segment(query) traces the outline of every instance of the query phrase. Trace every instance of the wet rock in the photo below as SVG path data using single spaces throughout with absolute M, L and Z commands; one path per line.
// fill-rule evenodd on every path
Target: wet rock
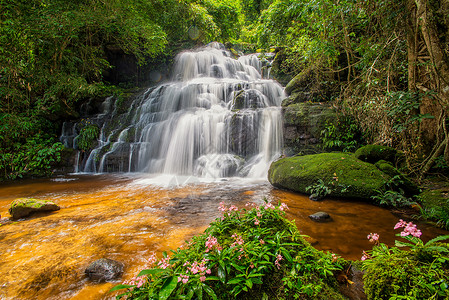
M 311 194 L 309 197 L 310 200 L 315 201 L 319 201 L 323 199 L 322 197 L 316 194 Z
M 91 280 L 95 282 L 101 282 L 110 281 L 118 278 L 123 274 L 124 265 L 120 262 L 110 259 L 106 258 L 102 258 L 97 260 L 92 263 L 85 269 L 85 273 L 89 278 Z
M 395 163 L 397 159 L 399 159 L 401 155 L 397 150 L 391 147 L 379 145 L 366 145 L 356 150 L 355 157 L 359 159 L 373 164 L 381 160 L 387 161 L 393 163 Z
M 332 220 L 329 214 L 325 212 L 318 212 L 311 215 L 309 215 L 309 218 L 314 221 L 319 222 L 323 222 Z
M 20 198 L 13 201 L 9 209 L 9 213 L 11 214 L 12 219 L 17 219 L 22 218 L 28 216 L 33 213 L 38 212 L 51 211 L 55 211 L 61 208 L 53 202 L 50 201 L 31 198 Z
M 298 156 L 279 159 L 271 164 L 268 174 L 269 181 L 276 187 L 290 190 L 302 193 L 308 193 L 308 187 L 316 185 L 321 180 L 329 190 L 328 197 L 341 197 L 371 200 L 371 196 L 376 195 L 376 191 L 384 187 L 385 184 L 391 177 L 381 171 L 372 164 L 358 160 L 352 153 L 335 152 L 310 155 Z
M 250 89 L 248 90 L 243 90 L 238 92 L 234 97 L 232 104 L 232 109 L 234 110 L 238 110 L 246 108 L 256 109 L 258 108 L 262 108 L 268 106 L 267 100 L 265 96 L 259 91 L 254 89 Z
M 337 279 L 340 285 L 339 288 L 340 292 L 349 299 L 358 300 L 365 300 L 367 299 L 366 295 L 364 291 L 364 285 L 363 278 L 364 272 L 357 267 L 353 265 L 349 269 L 344 271 L 337 275 Z

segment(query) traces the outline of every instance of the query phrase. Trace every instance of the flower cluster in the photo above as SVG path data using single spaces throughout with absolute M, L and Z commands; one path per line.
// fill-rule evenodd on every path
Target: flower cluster
M 368 240 L 372 243 L 373 243 L 377 244 L 379 241 L 379 234 L 375 233 L 370 233 L 367 237 Z
M 206 280 L 206 274 L 211 274 L 211 270 L 210 269 L 206 267 L 206 262 L 208 261 L 204 259 L 199 263 L 196 261 L 192 263 L 186 261 L 183 266 L 187 267 L 187 269 L 186 273 L 190 272 L 195 275 L 198 274 L 200 275 L 200 281 L 203 282 Z M 189 275 L 185 275 L 181 274 L 178 278 L 178 282 L 182 282 L 181 281 L 185 284 L 187 283 L 189 279 Z
M 145 276 L 138 276 L 140 277 L 135 277 L 129 280 L 122 282 L 125 284 L 130 285 L 134 285 L 138 288 L 142 287 L 146 281 L 147 277 Z
M 411 236 L 419 238 L 422 234 L 422 233 L 420 230 L 416 228 L 416 225 L 411 222 L 408 223 L 400 219 L 398 223 L 395 225 L 394 229 L 403 228 L 405 229 L 399 234 L 403 237 L 411 235 Z
M 369 254 L 367 252 L 363 251 L 363 254 L 361 258 L 361 261 L 365 261 L 367 259 L 371 258 Z
M 161 259 L 158 263 L 158 267 L 162 269 L 166 269 L 170 267 L 170 262 L 169 264 L 170 258 L 170 257 L 168 254 L 167 256 Z
M 281 267 L 279 262 L 283 259 L 282 255 L 278 254 L 276 258 L 275 263 L 274 263 L 277 268 L 280 269 Z
M 147 260 L 148 264 L 149 267 L 153 267 L 156 263 L 158 260 L 155 252 L 153 252 L 155 251 L 151 252 L 150 256 Z
M 266 203 L 264 207 L 266 209 L 275 209 L 275 206 L 274 205 L 270 203 Z
M 284 210 L 288 210 L 290 208 L 286 205 L 288 204 L 282 203 L 281 203 L 279 207 L 279 210 L 284 211 Z
M 244 241 L 242 237 L 238 235 L 234 234 L 232 236 L 235 240 L 231 245 L 231 247 L 236 247 L 237 245 L 242 246 L 244 243 Z
M 210 236 L 209 236 L 206 241 L 205 244 L 206 248 L 205 252 L 207 252 L 211 251 L 215 248 L 217 250 L 221 251 L 222 249 L 222 248 L 219 244 L 216 237 Z

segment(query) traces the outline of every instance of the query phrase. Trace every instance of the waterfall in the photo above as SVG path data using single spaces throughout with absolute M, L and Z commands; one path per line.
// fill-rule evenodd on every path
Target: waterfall
M 119 106 L 118 100 L 111 104 L 111 98 L 106 99 L 104 112 L 91 118 L 101 129 L 97 147 L 85 156 L 80 168 L 85 172 L 142 172 L 156 174 L 191 175 L 209 178 L 217 178 L 234 176 L 265 177 L 270 163 L 280 155 L 282 144 L 282 121 L 280 104 L 284 97 L 283 88 L 273 80 L 263 79 L 261 73 L 264 67 L 257 55 L 248 55 L 233 59 L 220 43 L 212 43 L 207 46 L 193 51 L 182 52 L 176 57 L 171 81 L 148 89 L 135 98 L 124 108 Z M 69 139 L 74 140 L 72 131 Z

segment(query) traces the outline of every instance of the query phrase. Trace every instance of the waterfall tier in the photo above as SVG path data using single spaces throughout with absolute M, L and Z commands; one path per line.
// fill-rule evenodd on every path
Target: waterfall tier
M 195 50 L 180 53 L 176 58 L 171 82 L 150 88 L 136 97 L 128 107 L 120 107 L 120 100 L 110 97 L 104 101 L 104 112 L 88 119 L 93 123 L 98 125 L 101 129 L 97 147 L 85 155 L 80 161 L 79 171 L 90 172 L 136 172 L 190 175 L 213 178 L 236 176 L 251 177 L 265 177 L 270 163 L 275 158 L 279 156 L 282 144 L 282 121 L 280 104 L 284 96 L 283 88 L 275 81 L 261 78 L 262 64 L 256 55 L 241 56 L 237 61 L 219 43 L 212 43 L 206 47 Z M 68 146 L 76 148 L 78 124 L 65 124 L 61 140 Z

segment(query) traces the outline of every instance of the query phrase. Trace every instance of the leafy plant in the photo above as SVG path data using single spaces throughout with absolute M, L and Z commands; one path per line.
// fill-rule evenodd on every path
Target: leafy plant
M 321 132 L 321 139 L 322 139 L 324 148 L 330 150 L 341 150 L 344 152 L 353 152 L 361 145 L 362 135 L 357 125 L 354 120 L 348 117 L 345 117 L 332 122 L 328 123 L 325 127 Z
M 441 241 L 448 240 L 449 235 L 439 236 L 425 243 L 420 238 L 421 232 L 412 222 L 408 223 L 401 220 L 396 224 L 395 229 L 404 228 L 402 232 L 395 235 L 406 240 L 406 242 L 400 241 L 395 241 L 395 247 L 389 247 L 383 243 L 379 243 L 379 236 L 376 234 L 371 234 L 367 237 L 376 244 L 371 251 L 364 252 L 362 268 L 366 272 L 364 276 L 365 286 L 365 292 L 368 299 L 446 299 L 449 295 L 448 282 L 449 284 L 449 247 L 447 243 L 441 243 Z M 404 246 L 410 250 L 403 250 Z
M 389 190 L 385 191 L 377 191 L 377 195 L 371 197 L 376 202 L 381 206 L 393 207 L 397 208 L 404 207 L 408 207 L 414 204 L 416 204 L 416 202 L 405 196 L 403 191 L 397 191 Z
M 404 190 L 400 186 L 404 184 L 401 175 L 395 175 L 386 182 L 383 189 L 379 190 L 375 190 L 377 194 L 371 197 L 377 203 L 382 206 L 393 207 L 397 208 L 404 207 L 408 207 L 417 203 L 411 198 L 406 196 Z
M 314 194 L 319 197 L 324 197 L 332 192 L 332 189 L 326 185 L 322 179 L 319 179 L 317 183 L 313 185 L 306 187 L 306 192 L 308 192 L 312 194 Z
M 95 124 L 91 124 L 89 123 L 84 127 L 82 128 L 79 134 L 76 138 L 76 141 L 78 149 L 85 151 L 89 150 L 94 146 L 97 139 L 99 135 L 100 131 L 99 127 Z
M 293 223 L 285 219 L 286 204 L 275 206 L 270 203 L 240 211 L 234 206 L 227 207 L 221 202 L 219 208 L 223 213 L 223 217 L 215 220 L 203 234 L 196 236 L 184 246 L 172 252 L 171 256 L 166 253 L 158 260 L 154 254 L 149 260 L 154 267 L 140 272 L 136 278 L 112 289 L 112 291 L 127 289 L 116 298 L 139 299 L 222 299 L 246 297 L 266 298 L 270 297 L 328 299 L 343 299 L 334 289 L 335 281 L 334 272 L 342 269 L 341 265 L 344 261 L 329 253 L 323 253 L 316 250 L 304 241 Z

